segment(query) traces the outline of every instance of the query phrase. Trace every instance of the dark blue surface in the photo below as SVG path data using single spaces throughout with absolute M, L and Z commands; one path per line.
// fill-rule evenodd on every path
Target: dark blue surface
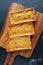
M 16 2 L 23 5 L 27 7 L 34 7 L 36 11 L 37 10 L 37 11 L 43 12 L 43 0 L 0 0 L 0 31 L 1 31 L 9 6 L 12 2 Z M 39 63 L 39 64 L 37 64 L 38 62 L 35 61 L 34 63 L 31 62 L 32 59 L 38 59 L 38 58 L 41 58 L 43 60 L 43 31 L 38 42 L 38 44 L 36 46 L 35 50 L 34 51 L 33 54 L 31 58 L 28 58 L 26 59 L 26 58 L 19 56 L 17 56 L 15 60 L 13 65 L 39 65 L 40 64 L 40 65 L 43 65 L 43 61 L 41 62 L 42 64 Z M 7 53 L 6 52 L 5 49 L 2 48 L 0 48 L 0 65 L 3 65 L 4 59 L 5 59 Z M 36 64 L 34 64 L 36 62 Z

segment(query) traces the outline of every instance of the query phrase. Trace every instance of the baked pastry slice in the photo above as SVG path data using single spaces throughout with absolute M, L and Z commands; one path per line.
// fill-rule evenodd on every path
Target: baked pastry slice
M 31 49 L 31 43 L 30 36 L 21 36 L 23 37 L 19 37 L 9 38 L 5 41 L 6 49 L 7 52 L 12 51 L 18 50 L 22 50 Z
M 25 9 L 19 10 L 11 12 L 9 12 L 10 22 L 11 25 L 14 25 L 20 23 L 29 22 L 37 20 L 36 19 L 35 10 L 32 8 L 27 8 Z
M 18 36 L 30 35 L 34 35 L 34 30 L 33 23 L 31 22 L 25 24 L 21 24 L 13 26 L 8 27 L 8 33 L 10 38 L 12 38 Z

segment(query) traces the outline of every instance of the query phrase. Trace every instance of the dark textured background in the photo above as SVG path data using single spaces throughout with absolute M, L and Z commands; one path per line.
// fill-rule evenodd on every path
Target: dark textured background
M 17 3 L 21 4 L 27 7 L 34 7 L 36 11 L 36 10 L 39 11 L 43 13 L 43 0 L 0 0 L 0 31 L 1 31 L 9 6 L 12 2 L 17 2 Z M 43 31 L 40 37 L 40 39 L 39 39 L 38 44 L 37 44 L 35 49 L 31 58 L 24 58 L 24 57 L 18 56 L 16 57 L 13 65 L 43 65 Z M 3 63 L 7 53 L 6 52 L 5 49 L 2 48 L 0 48 L 0 65 L 3 65 Z M 39 62 L 39 61 L 36 61 L 37 59 L 40 59 L 41 57 L 42 61 Z M 32 61 L 32 60 L 34 60 Z M 34 61 L 34 62 L 33 62 Z

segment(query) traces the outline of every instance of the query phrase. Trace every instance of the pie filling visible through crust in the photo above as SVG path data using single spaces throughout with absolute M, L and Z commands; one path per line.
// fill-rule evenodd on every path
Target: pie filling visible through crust
M 10 38 L 17 36 L 21 36 L 28 35 L 33 35 L 34 33 L 34 28 L 32 22 L 28 22 L 30 23 L 16 25 L 14 26 L 8 27 L 8 33 Z
M 5 41 L 6 48 L 7 52 L 16 50 L 20 50 L 31 49 L 31 43 L 30 36 L 22 36 L 24 37 L 20 37 L 10 38 Z
M 35 13 L 34 9 L 32 8 L 26 8 L 28 9 L 24 9 L 12 12 L 9 12 L 10 22 L 13 26 L 15 24 L 27 22 L 34 21 L 36 20 Z

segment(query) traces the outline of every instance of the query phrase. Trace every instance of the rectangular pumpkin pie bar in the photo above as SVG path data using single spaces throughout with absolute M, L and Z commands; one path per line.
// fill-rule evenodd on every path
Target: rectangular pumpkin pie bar
M 33 23 L 32 22 L 28 22 L 30 23 L 16 25 L 8 27 L 8 33 L 10 38 L 12 38 L 18 36 L 30 35 L 34 35 L 34 30 Z
M 10 22 L 12 25 L 16 25 L 15 24 L 27 22 L 34 21 L 36 20 L 35 10 L 32 8 L 27 8 L 25 9 L 19 10 L 11 12 L 9 12 Z
M 22 50 L 31 49 L 31 43 L 30 36 L 21 36 L 23 37 L 19 37 L 9 38 L 5 41 L 6 49 L 7 52 L 12 51 L 18 50 Z

